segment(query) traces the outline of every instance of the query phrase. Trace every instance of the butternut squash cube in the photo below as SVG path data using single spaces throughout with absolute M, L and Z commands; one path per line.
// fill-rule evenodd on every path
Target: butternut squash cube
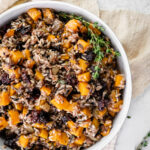
M 67 54 L 62 54 L 61 56 L 61 60 L 68 60 L 69 59 L 69 55 Z
M 28 146 L 29 142 L 29 138 L 27 136 L 23 135 L 22 134 L 19 138 L 18 145 L 23 148 L 26 148 Z
M 2 130 L 8 126 L 8 123 L 4 117 L 0 117 L 0 130 Z
M 24 59 L 30 59 L 31 55 L 29 50 L 27 49 L 23 51 Z
M 10 121 L 11 125 L 15 125 L 19 123 L 20 122 L 19 113 L 17 110 L 9 110 L 8 115 L 9 113 L 10 119 Z
M 87 116 L 87 118 L 90 118 L 91 117 L 91 113 L 90 109 L 86 107 L 87 108 L 83 108 L 81 111 L 83 114 Z
M 30 17 L 35 21 L 36 21 L 41 18 L 41 11 L 35 8 L 32 8 L 27 11 L 27 12 Z
M 17 92 L 13 89 L 12 85 L 9 90 L 10 97 L 11 96 L 12 96 Z
M 95 127 L 97 130 L 99 128 L 100 122 L 98 121 L 99 120 L 94 117 L 92 123 Z
M 56 37 L 54 35 L 50 34 L 49 34 L 47 38 L 48 41 L 54 42 L 56 39 Z
M 37 69 L 36 72 L 35 76 L 37 80 L 43 80 L 44 78 L 45 77 L 41 74 L 43 73 L 40 73 Z
M 77 76 L 78 81 L 85 82 L 89 82 L 91 78 L 90 72 L 85 72 L 87 73 L 83 73 L 78 75 Z
M 84 142 L 86 138 L 84 134 L 81 135 L 81 136 L 75 139 L 74 143 L 78 145 L 82 145 Z
M 75 46 L 75 50 L 77 50 L 81 53 L 83 53 L 87 50 L 90 45 L 90 43 L 83 40 L 84 39 L 79 39 L 76 45 Z
M 51 93 L 51 89 L 47 87 L 43 86 L 40 90 L 41 90 L 41 92 L 45 93 L 48 97 Z
M 10 101 L 10 96 L 8 91 L 2 91 L 1 95 L 0 96 L 0 106 L 5 106 L 9 105 L 11 100 Z
M 71 46 L 71 42 L 68 40 L 64 40 L 63 43 L 63 47 L 67 49 L 69 49 Z
M 107 113 L 107 109 L 105 107 L 104 110 L 100 111 L 98 111 L 98 114 L 99 118 L 103 118 L 106 114 Z
M 6 34 L 7 38 L 8 37 L 14 36 L 15 30 L 13 29 L 9 29 Z
M 110 132 L 110 128 L 107 128 L 107 130 L 102 131 L 101 134 L 103 136 L 107 136 Z
M 24 59 L 23 53 L 20 51 L 11 51 L 10 56 L 11 59 L 14 64 L 16 64 L 20 62 Z
M 33 68 L 34 64 L 35 66 L 35 61 L 31 59 L 30 59 L 26 61 L 26 67 L 29 68 Z
M 16 105 L 15 103 L 15 108 L 20 111 L 24 108 L 23 107 L 22 103 L 17 103 Z
M 80 27 L 81 27 L 81 22 L 75 19 L 71 19 L 73 20 L 69 20 L 66 24 L 65 26 L 68 31 L 73 32 L 78 32 Z
M 86 71 L 87 68 L 89 64 L 88 62 L 82 59 L 80 59 L 78 60 L 79 66 L 82 70 L 82 71 Z
M 101 33 L 101 31 L 93 26 L 92 22 L 89 26 L 90 29 L 96 34 L 100 35 Z
M 25 107 L 23 109 L 22 115 L 23 113 L 23 117 L 24 115 L 25 117 L 28 112 L 28 108 L 26 107 Z
M 33 127 L 41 129 L 45 128 L 45 126 L 42 122 L 41 124 L 39 123 L 35 123 L 34 122 Z
M 124 84 L 125 80 L 123 75 L 121 74 L 119 74 L 115 76 L 115 87 L 123 88 L 124 86 Z
M 19 83 L 15 84 L 14 87 L 16 89 L 18 89 L 22 87 L 22 85 L 20 81 Z
M 89 95 L 90 91 L 90 85 L 88 83 L 84 82 L 79 82 L 78 87 L 79 90 L 82 96 L 86 96 Z
M 64 97 L 60 95 L 56 95 L 52 101 L 51 99 L 51 102 L 56 108 L 60 110 L 64 110 L 69 112 L 73 112 L 74 110 L 75 108 L 76 110 L 77 104 L 78 103 L 74 103 L 70 104 L 65 97 Z
M 70 133 L 78 137 L 81 136 L 84 128 L 76 125 L 73 121 L 68 121 L 67 124 L 70 129 Z
M 7 73 L 8 71 L 9 76 L 15 76 L 16 79 L 19 79 L 20 77 L 20 68 L 13 69 L 5 68 L 4 69 Z
M 82 121 L 79 125 L 84 128 L 87 128 L 92 124 L 91 119 L 87 119 L 89 120 Z
M 39 136 L 42 138 L 47 139 L 48 138 L 48 134 L 47 130 L 43 129 L 41 129 L 40 132 Z
M 45 8 L 47 9 L 43 9 L 43 14 L 44 18 L 47 18 L 53 20 L 54 19 L 54 15 L 53 14 L 49 8 Z
M 49 140 L 52 141 L 57 142 L 62 145 L 67 145 L 69 141 L 69 139 L 66 133 L 59 130 L 54 129 L 50 131 L 49 134 Z

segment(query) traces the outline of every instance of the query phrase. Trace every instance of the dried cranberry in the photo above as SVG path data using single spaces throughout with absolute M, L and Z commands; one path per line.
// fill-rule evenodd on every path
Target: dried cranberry
M 30 82 L 30 78 L 28 74 L 26 73 L 28 72 L 23 71 L 21 76 L 23 81 L 26 83 L 29 83 Z
M 7 73 L 3 73 L 1 77 L 1 81 L 3 85 L 9 85 L 10 83 L 9 75 Z
M 98 107 L 100 111 L 104 110 L 105 106 L 104 100 L 102 100 L 98 102 Z
M 37 122 L 42 123 L 46 123 L 50 120 L 49 115 L 50 114 L 44 111 L 40 111 L 34 110 L 31 112 L 31 119 L 32 123 L 36 123 Z
M 20 150 L 20 149 L 16 143 L 16 139 L 9 139 L 4 141 L 4 145 L 5 145 L 13 149 Z
M 63 123 L 66 123 L 69 119 L 69 117 L 68 116 L 64 116 L 61 118 Z
M 31 26 L 29 25 L 27 26 L 22 26 L 16 30 L 16 32 L 22 35 L 24 35 L 28 33 L 31 29 Z
M 75 75 L 76 74 L 71 74 L 66 77 L 67 84 L 74 86 L 76 85 L 78 81 Z
M 35 99 L 39 98 L 39 97 L 41 93 L 39 88 L 34 88 L 31 93 L 31 97 Z
M 88 61 L 90 62 L 93 61 L 93 60 L 95 56 L 95 55 L 92 50 L 88 50 L 90 51 L 86 51 L 83 55 L 83 59 L 84 58 Z
M 34 123 L 38 122 L 38 118 L 40 111 L 33 110 L 31 113 L 31 119 L 32 123 Z
M 16 49 L 20 50 L 20 51 L 24 49 L 23 45 L 26 43 L 19 41 L 17 44 Z

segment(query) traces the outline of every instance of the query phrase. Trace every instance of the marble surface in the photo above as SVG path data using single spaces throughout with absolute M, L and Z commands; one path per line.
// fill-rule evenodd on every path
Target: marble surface
M 118 135 L 117 142 L 115 148 L 115 150 L 135 150 L 137 146 L 150 129 L 150 116 L 149 118 L 150 110 L 150 85 L 144 92 L 142 95 L 134 99 L 132 99 L 131 104 L 128 115 L 132 117 L 131 118 L 126 120 Z M 146 14 L 150 14 L 150 0 L 99 0 L 99 4 L 100 10 L 107 10 L 122 9 L 134 11 Z M 150 143 L 148 146 L 141 150 L 150 150 Z

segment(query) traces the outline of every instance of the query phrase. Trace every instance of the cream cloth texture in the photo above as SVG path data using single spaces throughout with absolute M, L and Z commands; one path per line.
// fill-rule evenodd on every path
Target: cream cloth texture
M 149 26 L 150 22 L 150 15 L 139 14 L 135 12 L 124 11 L 111 11 L 103 10 L 99 11 L 97 0 L 56 0 L 58 1 L 62 1 L 77 5 L 83 8 L 84 8 L 98 16 L 107 23 L 117 36 L 123 45 L 128 57 L 130 66 L 131 68 L 133 84 L 133 96 L 134 98 L 142 93 L 145 89 L 150 83 L 150 58 L 149 60 L 150 54 L 150 30 Z M 17 1 L 15 0 L 0 0 L 0 12 L 4 11 L 14 3 Z M 115 148 L 115 144 L 116 138 L 114 138 L 112 142 L 102 150 L 114 150 Z M 30 0 L 20 0 L 20 1 L 15 4 L 17 4 L 25 2 Z M 33 1 L 39 1 L 37 0 L 31 0 Z

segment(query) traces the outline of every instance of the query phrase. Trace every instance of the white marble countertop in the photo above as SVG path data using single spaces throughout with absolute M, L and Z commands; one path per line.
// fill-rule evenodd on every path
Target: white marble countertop
M 150 110 L 150 85 L 149 88 L 145 89 L 145 92 L 140 96 L 134 99 L 132 99 L 131 104 L 128 115 L 132 117 L 131 118 L 126 120 L 122 128 L 119 133 L 117 140 L 116 147 L 115 145 L 115 150 L 135 150 L 137 146 L 150 129 L 150 116 L 149 118 Z M 150 0 L 99 0 L 99 5 L 100 9 L 109 10 L 118 9 L 122 9 L 135 11 L 146 14 L 150 14 Z M 150 150 L 150 143 L 148 146 L 141 150 Z

